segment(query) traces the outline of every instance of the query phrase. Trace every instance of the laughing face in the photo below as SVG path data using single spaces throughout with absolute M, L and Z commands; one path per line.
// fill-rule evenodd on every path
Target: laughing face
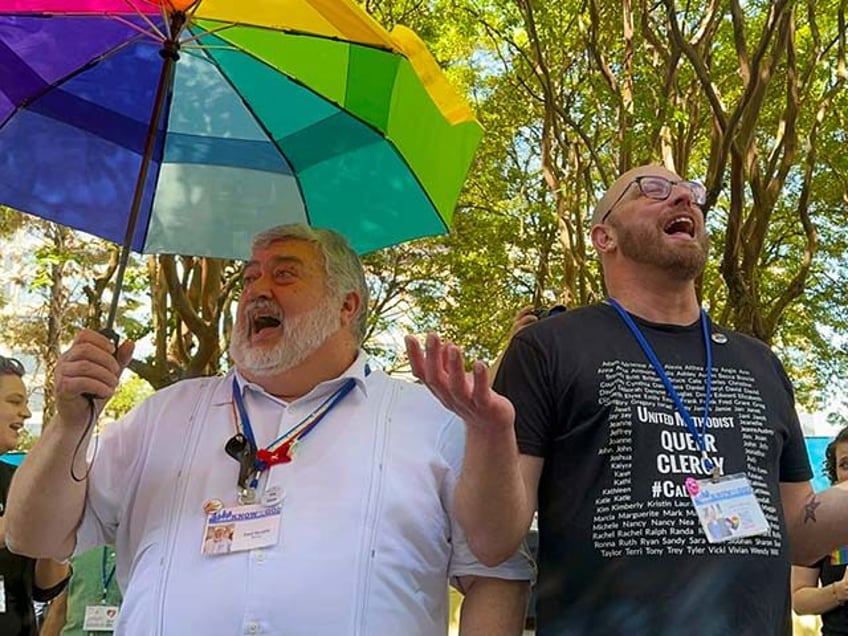
M 19 376 L 12 374 L 2 374 L 0 378 L 0 454 L 13 450 L 17 446 L 21 430 L 25 420 L 31 416 L 31 412 L 28 407 L 28 400 L 25 385 Z
M 240 369 L 258 376 L 267 376 L 285 372 L 297 366 L 312 354 L 333 334 L 341 328 L 340 308 L 342 302 L 331 297 L 327 290 L 323 258 L 317 245 L 303 240 L 288 239 L 275 242 L 263 249 L 256 250 L 244 273 L 244 285 L 229 353 Z
M 659 268 L 680 280 L 693 280 L 703 271 L 709 250 L 709 240 L 702 211 L 694 202 L 691 190 L 684 184 L 677 183 L 665 200 L 659 200 L 644 196 L 636 186 L 631 187 L 609 218 L 607 223 L 615 228 L 619 247 L 623 255 L 634 262 Z M 674 181 L 679 181 L 679 177 L 668 171 L 656 168 L 652 174 Z

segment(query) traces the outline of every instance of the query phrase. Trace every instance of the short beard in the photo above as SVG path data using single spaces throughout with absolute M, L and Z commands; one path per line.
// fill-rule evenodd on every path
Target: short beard
M 621 225 L 616 225 L 618 245 L 623 255 L 635 262 L 654 266 L 666 272 L 677 280 L 684 281 L 694 280 L 703 273 L 709 251 L 709 238 L 706 234 L 691 244 L 682 244 L 676 249 L 664 249 L 663 245 L 658 242 L 656 233 L 650 229 L 642 227 L 634 228 L 627 228 Z
M 277 343 L 254 346 L 250 344 L 249 333 L 249 310 L 270 304 L 278 312 L 278 307 L 269 301 L 255 301 L 246 307 L 244 312 L 240 312 L 229 348 L 229 352 L 238 369 L 257 376 L 270 376 L 286 372 L 302 363 L 319 348 L 341 327 L 338 304 L 327 294 L 315 308 L 299 316 L 291 318 L 280 317 L 283 331 L 281 339 Z

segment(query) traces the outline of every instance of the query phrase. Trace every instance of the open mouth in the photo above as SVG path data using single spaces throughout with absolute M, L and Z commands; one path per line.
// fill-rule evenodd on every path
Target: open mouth
M 252 322 L 252 329 L 254 333 L 258 333 L 265 329 L 271 329 L 279 327 L 281 324 L 280 320 L 271 316 L 256 316 Z
M 671 219 L 663 228 L 665 233 L 672 236 L 679 235 L 684 235 L 688 237 L 693 238 L 695 234 L 695 225 L 693 220 L 687 216 L 679 216 Z
M 260 299 L 252 302 L 247 306 L 245 314 L 249 338 L 259 337 L 264 338 L 280 333 L 282 329 L 284 318 L 283 310 L 277 304 L 265 299 Z
M 276 317 L 268 315 L 257 315 L 252 318 L 251 323 L 251 334 L 256 335 L 266 330 L 279 328 L 282 324 L 280 319 Z

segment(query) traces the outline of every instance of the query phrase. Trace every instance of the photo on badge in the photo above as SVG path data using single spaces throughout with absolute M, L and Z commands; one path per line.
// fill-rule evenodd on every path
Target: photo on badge
M 207 526 L 205 538 L 202 550 L 202 554 L 212 555 L 228 553 L 231 551 L 233 535 L 236 524 L 225 524 L 211 525 Z

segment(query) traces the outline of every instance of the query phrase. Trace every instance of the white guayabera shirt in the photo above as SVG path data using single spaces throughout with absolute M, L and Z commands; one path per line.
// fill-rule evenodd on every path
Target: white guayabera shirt
M 214 499 L 235 505 L 238 463 L 224 453 L 224 444 L 235 432 L 230 377 L 187 380 L 160 391 L 127 416 L 105 429 L 91 474 L 84 517 L 77 535 L 77 553 L 101 543 L 115 543 L 118 555 L 117 576 L 125 597 L 116 634 L 178 636 L 187 634 L 364 635 L 444 636 L 448 622 L 447 578 L 473 574 L 525 581 L 534 578 L 531 560 L 520 554 L 497 568 L 486 568 L 474 558 L 457 523 L 449 513 L 463 455 L 464 425 L 435 401 L 426 388 L 373 371 L 366 377 L 363 353 L 340 378 L 323 383 L 305 397 L 286 403 L 239 379 L 257 441 L 262 447 L 294 426 L 348 378 L 354 378 L 357 387 L 335 406 L 298 447 L 294 460 L 265 471 L 259 488 L 275 486 L 284 493 L 279 543 L 272 547 L 212 557 L 201 554 L 205 518 L 204 503 Z

